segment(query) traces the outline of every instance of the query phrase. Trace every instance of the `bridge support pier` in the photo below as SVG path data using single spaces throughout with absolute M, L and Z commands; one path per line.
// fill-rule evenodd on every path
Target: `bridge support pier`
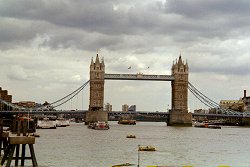
M 176 110 L 172 111 L 170 111 L 169 116 L 167 123 L 167 126 L 192 126 L 192 113 L 183 112 Z
M 242 125 L 246 126 L 250 126 L 250 118 L 242 118 Z
M 87 111 L 86 113 L 85 124 L 88 125 L 90 123 L 98 122 L 99 121 L 108 122 L 108 112 L 104 111 Z

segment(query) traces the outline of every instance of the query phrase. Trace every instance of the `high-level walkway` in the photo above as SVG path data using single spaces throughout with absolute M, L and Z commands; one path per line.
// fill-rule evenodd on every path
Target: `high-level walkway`
M 136 74 L 104 74 L 104 79 L 107 80 L 141 80 L 158 81 L 173 81 L 176 79 L 171 75 L 147 75 L 140 73 Z

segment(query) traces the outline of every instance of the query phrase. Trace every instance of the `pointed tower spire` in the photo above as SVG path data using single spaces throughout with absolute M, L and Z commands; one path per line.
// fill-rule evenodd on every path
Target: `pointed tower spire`
M 101 60 L 103 61 L 101 61 L 103 68 L 105 66 L 104 59 L 104 58 L 103 56 Z
M 180 55 L 178 61 L 178 63 L 179 65 L 183 63 L 182 61 L 181 54 Z
M 185 71 L 188 71 L 189 69 L 188 62 L 186 58 L 185 69 Z
M 97 54 L 95 62 L 96 66 L 98 64 L 100 64 L 99 58 L 98 54 Z
M 92 56 L 91 61 L 91 65 L 94 65 L 93 58 Z
M 93 57 L 91 58 L 90 69 L 94 69 L 94 66 Z

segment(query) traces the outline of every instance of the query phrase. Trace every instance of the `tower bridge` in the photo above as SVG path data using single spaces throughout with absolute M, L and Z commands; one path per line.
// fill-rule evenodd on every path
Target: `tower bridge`
M 158 115 L 160 114 L 165 116 L 168 125 L 191 125 L 192 116 L 212 117 L 235 118 L 243 119 L 242 120 L 246 125 L 250 125 L 250 112 L 239 112 L 228 109 L 220 108 L 219 104 L 209 98 L 192 85 L 188 80 L 189 69 L 188 64 L 183 62 L 180 54 L 178 61 L 173 63 L 171 71 L 171 75 L 152 75 L 140 73 L 134 74 L 111 74 L 105 73 L 105 69 L 104 58 L 100 61 L 98 53 L 95 60 L 91 59 L 90 70 L 90 79 L 74 91 L 62 98 L 51 103 L 31 108 L 16 105 L 0 96 L 0 102 L 1 106 L 5 106 L 0 113 L 0 115 L 10 114 L 11 115 L 28 113 L 33 114 L 70 114 L 82 114 L 86 116 L 85 119 L 86 123 L 98 121 L 108 121 L 108 116 L 112 115 L 135 114 L 133 113 L 129 113 L 117 111 L 118 112 L 111 112 L 103 111 L 104 93 L 104 86 L 105 80 L 128 80 L 151 81 L 164 81 L 171 82 L 172 94 L 172 100 L 171 110 L 168 112 L 156 113 L 158 112 L 145 112 L 150 115 Z M 89 108 L 84 110 L 55 110 L 55 108 L 68 102 L 82 91 L 89 83 L 90 85 Z M 214 111 L 212 113 L 206 114 L 188 113 L 188 90 L 201 102 Z M 143 112 L 136 112 L 136 114 L 143 115 L 145 111 Z M 11 110 L 3 111 L 10 108 Z
M 104 101 L 104 86 L 105 80 L 139 80 L 146 81 L 144 80 L 153 81 L 170 81 L 172 89 L 172 107 L 167 122 L 168 125 L 183 125 L 192 126 L 192 117 L 191 113 L 188 113 L 188 79 L 189 69 L 188 64 L 183 61 L 180 54 L 178 61 L 173 64 L 171 69 L 172 73 L 171 75 L 146 75 L 142 73 L 132 74 L 111 74 L 105 73 L 105 69 L 104 58 L 100 61 L 98 53 L 95 60 L 91 59 L 90 70 L 90 93 L 89 106 L 89 110 L 86 115 L 85 123 L 100 121 L 108 121 L 108 112 L 103 111 Z

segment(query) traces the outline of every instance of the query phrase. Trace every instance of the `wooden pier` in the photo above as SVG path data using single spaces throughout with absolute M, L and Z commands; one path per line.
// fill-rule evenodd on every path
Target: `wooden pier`
M 28 124 L 28 119 L 25 118 L 23 119 L 18 118 L 14 120 L 16 122 L 12 124 L 17 126 L 16 127 L 16 134 L 9 134 L 9 132 L 4 132 L 3 129 L 3 120 L 4 119 L 0 118 L 0 124 L 1 128 L 0 135 L 1 153 L 3 149 L 4 156 L 2 157 L 1 164 L 3 167 L 4 163 L 6 167 L 10 167 L 11 164 L 14 159 L 15 163 L 15 167 L 19 165 L 19 161 L 21 161 L 21 166 L 24 166 L 25 162 L 25 160 L 32 160 L 32 163 L 33 167 L 37 167 L 38 165 L 35 154 L 34 147 L 35 142 L 35 138 L 34 136 L 30 136 L 27 134 Z M 30 146 L 29 147 L 30 153 L 30 157 L 26 157 L 26 145 Z

